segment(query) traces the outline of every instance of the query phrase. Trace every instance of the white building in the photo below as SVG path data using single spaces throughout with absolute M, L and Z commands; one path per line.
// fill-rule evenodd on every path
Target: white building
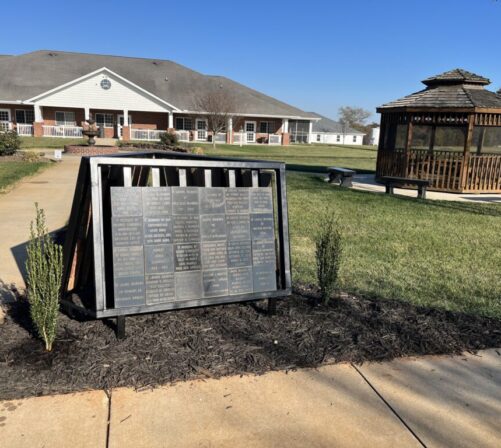
M 380 127 L 375 127 L 371 129 L 369 140 L 369 144 L 372 145 L 377 146 L 379 142 L 380 134 Z
M 311 130 L 309 138 L 309 143 L 328 144 L 353 145 L 363 145 L 363 138 L 365 134 L 349 127 L 345 127 L 340 123 L 318 114 L 311 112 L 309 114 L 320 118 L 320 120 L 311 123 Z

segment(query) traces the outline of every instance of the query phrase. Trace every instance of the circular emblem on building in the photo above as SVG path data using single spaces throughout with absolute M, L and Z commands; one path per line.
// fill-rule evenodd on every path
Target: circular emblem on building
M 103 88 L 101 89 L 107 90 L 111 88 L 111 81 L 108 79 L 103 79 L 102 81 L 101 79 L 100 86 Z

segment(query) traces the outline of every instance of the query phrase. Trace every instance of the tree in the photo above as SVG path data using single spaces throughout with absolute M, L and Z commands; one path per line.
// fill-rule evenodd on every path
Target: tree
M 204 113 L 204 115 L 207 119 L 207 130 L 212 133 L 212 140 L 214 149 L 216 145 L 216 135 L 226 129 L 229 120 L 232 119 L 235 111 L 235 101 L 231 95 L 221 87 L 219 87 L 199 96 L 195 98 L 195 109 Z
M 339 116 L 339 121 L 342 127 L 343 137 L 343 144 L 345 140 L 345 135 L 349 128 L 354 128 L 358 130 L 363 131 L 364 125 L 366 120 L 371 116 L 371 112 L 366 110 L 362 108 L 345 106 L 339 108 L 338 114 Z

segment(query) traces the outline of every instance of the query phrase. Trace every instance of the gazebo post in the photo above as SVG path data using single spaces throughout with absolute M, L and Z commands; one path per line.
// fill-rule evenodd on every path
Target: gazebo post
M 466 188 L 468 179 L 469 171 L 470 148 L 472 143 L 473 136 L 474 122 L 474 114 L 468 114 L 468 121 L 467 132 L 465 140 L 463 155 L 463 165 L 461 183 L 461 189 L 463 192 Z
M 406 161 L 405 166 L 405 170 L 403 174 L 403 177 L 407 177 L 408 175 L 410 156 L 410 151 L 409 151 L 412 144 L 413 126 L 412 119 L 412 115 L 409 114 L 407 117 L 408 121 L 407 127 L 407 131 L 405 145 L 405 159 Z

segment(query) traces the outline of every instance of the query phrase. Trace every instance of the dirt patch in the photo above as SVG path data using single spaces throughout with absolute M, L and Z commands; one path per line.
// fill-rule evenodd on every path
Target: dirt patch
M 318 366 L 323 363 L 347 361 L 358 363 L 371 360 L 389 360 L 399 356 L 434 354 L 458 354 L 462 352 L 501 346 L 501 321 L 440 310 L 416 307 L 402 302 L 345 296 L 326 306 L 312 307 L 304 296 L 297 294 L 278 303 L 276 316 L 269 316 L 264 313 L 264 303 L 228 305 L 131 317 L 127 318 L 127 339 L 118 341 L 111 326 L 101 321 L 80 322 L 61 315 L 59 335 L 52 353 L 46 353 L 40 341 L 34 338 L 26 303 L 22 299 L 10 305 L 7 319 L 0 329 L 0 400 L 92 389 L 104 389 L 122 386 L 141 388 L 182 380 L 240 374 L 261 374 L 271 370 L 282 370 Z

